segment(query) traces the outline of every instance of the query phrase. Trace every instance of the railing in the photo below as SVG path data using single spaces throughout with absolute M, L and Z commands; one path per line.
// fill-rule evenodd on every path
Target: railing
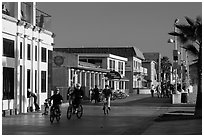
M 48 14 L 38 9 L 36 9 L 36 26 L 37 26 L 44 29 L 51 31 L 51 15 Z

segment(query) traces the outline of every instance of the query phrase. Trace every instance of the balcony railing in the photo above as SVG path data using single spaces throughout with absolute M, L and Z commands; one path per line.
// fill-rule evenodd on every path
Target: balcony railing
M 51 15 L 48 14 L 38 9 L 36 9 L 36 26 L 37 26 L 44 29 L 51 31 Z

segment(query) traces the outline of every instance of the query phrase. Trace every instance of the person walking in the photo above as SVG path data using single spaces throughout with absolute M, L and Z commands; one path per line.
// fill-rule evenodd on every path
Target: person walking
M 37 95 L 35 93 L 31 92 L 31 89 L 28 89 L 28 91 L 27 95 L 29 98 L 32 97 L 34 98 L 35 111 L 39 111 L 40 109 L 39 105 L 37 103 Z
M 99 90 L 96 84 L 94 90 L 93 88 L 94 96 L 95 103 L 99 102 Z
M 159 83 L 156 88 L 157 96 L 159 99 L 161 96 L 161 88 Z
M 151 96 L 154 97 L 154 85 L 152 85 L 151 88 L 150 92 L 151 90 Z

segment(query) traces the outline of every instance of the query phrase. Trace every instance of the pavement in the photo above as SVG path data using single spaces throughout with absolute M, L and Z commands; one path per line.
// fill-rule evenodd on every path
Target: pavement
M 171 104 L 171 99 L 154 97 L 154 98 L 150 97 L 150 95 L 141 95 L 143 94 L 137 95 L 131 95 L 124 99 L 118 99 L 111 102 L 111 106 L 116 107 L 128 108 L 126 107 L 129 106 L 132 108 L 136 107 L 135 108 L 139 110 L 144 110 L 145 105 L 147 109 L 151 109 L 148 111 L 149 110 L 143 111 L 138 111 L 134 113 L 128 113 L 127 111 L 123 111 L 120 115 L 128 115 L 132 116 L 136 114 L 139 115 L 145 116 L 149 116 L 152 112 L 151 108 L 158 108 L 158 111 L 156 113 L 152 114 L 152 118 L 146 119 L 147 124 L 143 127 L 141 127 L 141 131 L 135 131 L 135 136 L 136 134 L 147 135 L 202 135 L 202 119 L 195 119 L 193 118 L 193 114 L 195 107 L 195 105 L 191 104 Z M 89 101 L 85 101 L 84 100 L 83 105 L 89 106 L 94 105 L 100 107 L 100 103 L 92 103 Z M 9 117 L 5 118 L 7 119 L 1 118 L 3 119 L 2 126 L 6 126 L 9 121 Z M 91 115 L 99 115 L 97 110 Z M 182 118 L 185 117 L 190 115 L 190 118 L 184 119 Z M 62 107 L 66 107 L 67 105 L 65 102 L 62 106 Z M 34 112 L 32 115 L 36 113 L 37 116 L 39 115 L 39 112 Z M 31 114 L 23 114 L 24 117 Z M 134 126 L 129 130 L 133 131 Z M 123 134 L 127 133 L 128 135 L 128 131 L 125 132 L 123 132 Z M 115 115 L 118 113 L 113 113 L 111 114 Z M 35 123 L 40 125 L 43 123 Z M 11 121 L 12 119 L 14 117 L 11 117 Z M 121 128 L 121 132 L 122 134 L 122 130 Z M 23 133 L 21 134 L 25 134 L 27 133 Z M 160 118 L 160 120 L 157 119 Z M 171 118 L 174 117 L 173 119 Z M 74 122 L 76 121 L 71 121 Z M 139 123 L 134 123 L 137 124 Z M 117 133 L 118 135 L 118 130 Z
M 137 101 L 137 103 L 141 103 L 143 104 L 147 103 L 154 102 L 154 106 L 157 102 L 159 105 L 162 101 L 163 105 L 161 106 L 166 107 L 166 109 L 162 115 L 159 116 L 161 117 L 156 117 L 153 123 L 148 128 L 146 131 L 141 134 L 144 135 L 202 135 L 202 119 L 196 119 L 193 117 L 195 109 L 195 104 L 182 103 L 180 104 L 172 104 L 170 99 L 165 102 L 162 100 L 161 102 L 161 98 L 157 98 L 155 95 L 154 98 L 148 96 L 151 96 L 147 94 L 143 94 L 137 95 L 133 94 L 124 99 L 119 99 L 112 101 L 111 105 L 117 106 L 118 105 L 122 105 L 135 101 Z M 87 104 L 95 104 L 90 102 Z

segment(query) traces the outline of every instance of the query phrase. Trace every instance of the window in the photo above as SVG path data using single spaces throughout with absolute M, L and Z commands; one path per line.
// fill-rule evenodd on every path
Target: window
M 41 51 L 41 60 L 42 62 L 46 62 L 46 48 L 43 48 L 42 46 Z
M 37 54 L 38 56 L 37 51 L 37 46 L 35 46 L 35 61 L 37 61 Z
M 15 54 L 14 56 L 14 41 L 12 40 L 8 40 L 10 39 L 3 38 L 3 56 L 14 58 Z
M 46 92 L 46 71 L 41 71 L 41 90 L 42 94 L 44 92 Z
M 109 62 L 109 66 L 110 70 L 115 70 L 115 61 L 114 60 L 110 60 Z
M 118 72 L 121 74 L 123 74 L 123 62 L 120 62 L 119 60 L 118 65 Z
M 31 76 L 31 72 L 30 69 L 27 69 L 27 89 L 30 89 L 31 88 L 30 83 L 31 80 L 29 79 L 31 79 L 30 74 Z
M 37 93 L 37 70 L 35 70 L 35 93 Z
M 31 58 L 31 45 L 29 43 L 27 46 L 27 59 L 30 60 Z
M 20 42 L 20 59 L 22 59 L 22 42 Z
M 3 100 L 12 99 L 14 99 L 14 68 L 11 68 L 3 67 Z

